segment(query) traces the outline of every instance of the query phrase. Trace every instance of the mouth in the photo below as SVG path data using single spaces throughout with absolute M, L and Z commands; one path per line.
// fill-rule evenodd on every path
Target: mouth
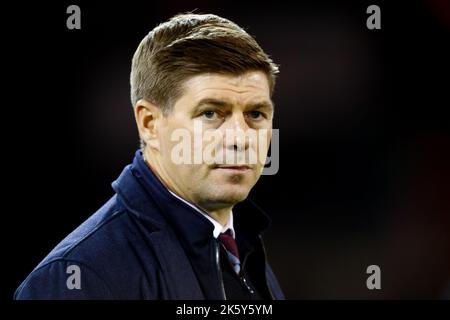
M 239 173 L 243 173 L 251 170 L 251 167 L 246 165 L 218 165 L 213 168 L 213 169 L 218 170 L 223 170 L 231 172 Z

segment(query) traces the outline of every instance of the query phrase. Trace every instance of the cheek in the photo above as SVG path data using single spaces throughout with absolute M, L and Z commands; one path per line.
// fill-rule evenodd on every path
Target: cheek
M 165 130 L 159 137 L 159 141 L 160 145 L 161 153 L 164 158 L 170 157 L 171 151 L 173 147 L 174 142 L 172 142 L 170 138 L 171 136 Z
M 184 150 L 186 141 L 185 137 L 186 131 L 177 121 L 168 121 L 159 129 L 159 139 L 161 147 L 161 153 L 164 158 L 168 159 L 170 158 L 175 147 L 182 145 Z
M 254 150 L 257 150 L 258 161 L 258 165 L 260 165 L 264 166 L 267 155 L 270 148 L 271 139 L 272 135 L 272 131 L 267 129 L 261 129 L 263 130 L 259 130 L 257 138 L 253 145 Z

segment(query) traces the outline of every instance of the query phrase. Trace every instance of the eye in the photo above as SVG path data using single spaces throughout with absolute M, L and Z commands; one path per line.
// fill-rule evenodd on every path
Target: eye
M 259 111 L 250 111 L 248 114 L 249 117 L 253 120 L 258 120 L 264 115 Z
M 207 119 L 212 120 L 217 118 L 218 116 L 216 112 L 214 111 L 206 111 L 202 113 L 201 116 Z

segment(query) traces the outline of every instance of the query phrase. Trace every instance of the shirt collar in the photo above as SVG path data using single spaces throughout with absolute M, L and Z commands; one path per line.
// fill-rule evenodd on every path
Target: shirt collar
M 226 230 L 230 230 L 231 232 L 232 237 L 235 238 L 235 233 L 233 219 L 233 212 L 231 212 L 228 220 L 226 224 L 224 225 L 221 224 L 199 208 L 176 194 L 169 189 L 167 189 L 174 197 L 188 205 L 195 210 L 200 213 L 213 224 L 214 228 L 213 233 L 214 238 L 218 238 L 218 236 L 222 233 L 228 231 Z

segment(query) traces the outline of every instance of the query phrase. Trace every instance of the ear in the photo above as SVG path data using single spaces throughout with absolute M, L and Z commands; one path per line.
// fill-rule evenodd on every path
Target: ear
M 136 123 L 139 131 L 139 135 L 142 140 L 151 148 L 159 150 L 160 146 L 159 141 L 159 128 L 158 124 L 162 116 L 161 110 L 156 106 L 150 102 L 144 99 L 140 99 L 136 104 L 134 110 Z

